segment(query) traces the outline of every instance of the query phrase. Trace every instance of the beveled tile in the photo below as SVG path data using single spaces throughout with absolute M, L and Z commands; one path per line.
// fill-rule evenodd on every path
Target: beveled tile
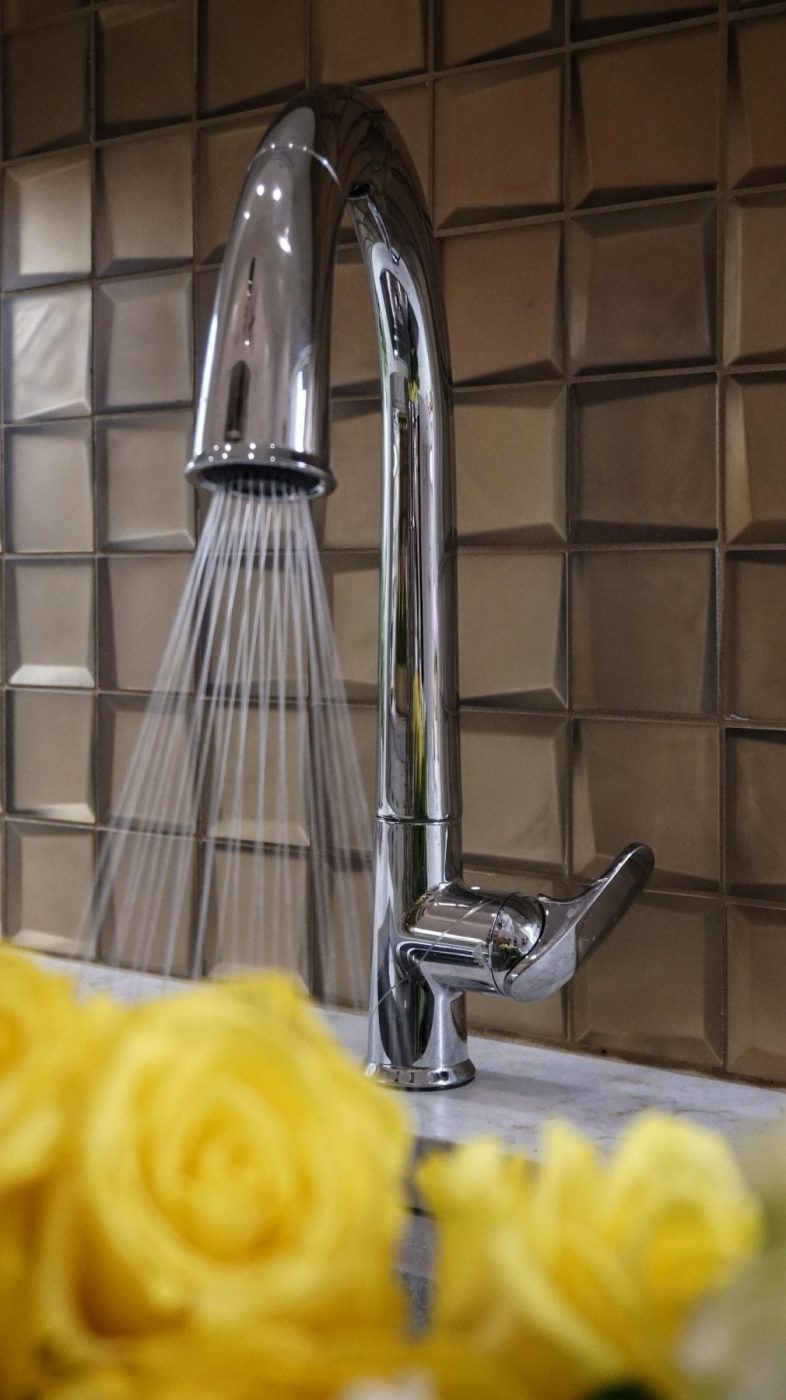
M 155 277 L 135 277 L 102 284 L 96 288 L 95 319 L 95 388 L 98 411 L 108 411 L 136 407 L 173 405 L 189 402 L 192 396 L 192 299 L 191 276 L 187 272 Z
M 717 535 L 716 477 L 717 473 L 716 380 L 664 378 L 626 383 L 576 386 L 573 392 L 574 538 L 582 542 L 652 540 L 711 539 Z
M 561 297 L 561 230 L 558 224 L 548 224 L 454 237 L 442 241 L 441 251 L 454 379 L 458 383 L 556 377 L 562 364 Z
M 5 548 L 18 553 L 63 553 L 90 552 L 93 548 L 93 500 L 92 439 L 90 424 L 86 422 L 63 422 L 46 426 L 5 430 Z
M 714 358 L 715 324 L 714 250 L 714 205 L 705 201 L 590 216 L 575 220 L 571 229 L 571 276 L 573 284 L 570 325 L 571 354 L 576 370 L 600 370 L 701 363 Z
M 149 691 L 155 688 L 157 675 L 189 571 L 190 561 L 185 554 L 150 558 L 130 556 L 99 560 L 99 682 L 102 688 Z
M 194 75 L 193 7 L 190 0 L 118 0 L 118 4 L 101 4 L 96 13 L 96 50 L 97 68 L 96 103 L 98 135 L 111 135 L 187 119 L 192 116 Z
M 124 831 L 99 833 L 99 851 L 104 851 L 107 842 L 111 842 L 111 852 L 103 856 L 111 870 L 108 901 L 101 928 L 100 959 L 116 966 L 131 962 L 145 971 L 185 977 L 191 973 L 190 942 L 196 923 L 196 893 L 195 880 L 196 842 L 188 838 L 147 832 Z M 140 867 L 156 883 L 153 897 L 138 884 Z M 135 907 L 144 916 L 145 928 L 128 927 Z M 118 920 L 118 911 L 125 915 Z
M 323 543 L 326 548 L 377 549 L 380 540 L 382 426 L 381 406 L 375 402 L 362 401 L 358 403 L 333 402 L 331 417 L 331 464 L 339 487 L 327 497 Z
M 726 530 L 729 541 L 774 542 L 786 541 L 786 478 L 783 471 L 783 444 L 786 439 L 786 377 L 759 375 L 727 379 L 725 399 L 726 421 L 726 463 L 725 482 Z
M 597 952 L 583 965 L 574 982 L 574 1023 L 576 1040 L 584 1047 L 642 1056 L 666 1063 L 711 1067 L 721 1064 L 723 1053 L 722 1014 L 722 913 L 719 901 L 703 898 L 681 898 L 646 893 L 637 900 Z
M 786 596 L 786 554 L 758 552 L 754 554 L 728 554 L 726 566 L 726 614 L 725 623 L 726 681 L 725 712 L 733 718 L 768 720 L 786 724 L 786 655 L 784 651 L 784 600 Z
M 95 817 L 93 773 L 94 751 L 94 701 L 92 695 L 40 691 L 10 690 L 7 695 L 7 735 L 8 809 L 14 814 L 82 824 L 91 823 Z
M 578 878 L 587 879 L 600 875 L 622 848 L 634 841 L 645 841 L 654 850 L 656 865 L 651 884 L 674 889 L 715 889 L 718 882 L 718 738 L 715 726 L 623 721 L 585 720 L 575 725 L 573 778 L 574 871 Z
M 3 27 L 7 31 L 46 20 L 75 9 L 84 8 L 90 0 L 4 0 L 2 15 Z
M 110 826 L 143 826 L 145 831 L 174 832 L 192 836 L 196 830 L 196 807 L 193 790 L 193 780 L 197 766 L 194 745 L 194 727 L 187 702 L 180 699 L 174 706 L 157 697 L 100 695 L 98 715 L 98 784 L 99 821 Z M 152 717 L 144 725 L 149 705 Z
M 564 805 L 565 723 L 558 719 L 463 711 L 461 718 L 461 746 L 464 811 L 463 831 L 465 855 L 471 864 L 484 865 L 489 858 L 531 864 L 547 870 L 562 870 L 564 855 Z
M 193 254 L 192 137 L 187 130 L 160 135 L 147 136 L 99 148 L 97 154 L 96 270 L 100 276 L 157 268 L 189 261 Z
M 427 84 L 408 84 L 395 88 L 388 87 L 374 95 L 389 114 L 400 131 L 420 179 L 427 205 L 430 196 L 431 148 L 431 96 Z
M 513 708 L 556 709 L 566 704 L 566 673 L 563 556 L 555 554 L 476 552 L 459 555 L 459 653 L 461 702 Z
M 7 917 L 6 935 L 10 940 L 40 951 L 66 953 L 78 951 L 87 941 L 83 926 L 83 917 L 91 895 L 93 875 L 93 836 L 91 832 L 54 825 L 36 824 L 14 821 L 6 825 Z
M 545 58 L 442 79 L 436 84 L 435 111 L 436 226 L 446 227 L 497 220 L 560 207 L 561 198 L 562 61 Z M 538 141 L 531 140 L 532 131 L 538 131 Z
M 730 45 L 728 151 L 728 184 L 740 186 L 774 183 L 786 177 L 786 99 L 781 77 L 786 63 L 786 17 L 779 15 L 733 24 L 729 31 Z
M 332 389 L 347 392 L 379 392 L 379 360 L 376 328 L 366 274 L 357 247 L 339 250 L 335 271 L 331 345 L 331 369 L 330 380 Z
M 575 60 L 573 144 L 571 178 L 572 199 L 576 204 L 606 202 L 711 188 L 717 181 L 717 34 L 713 28 L 701 28 L 629 44 L 618 44 L 584 51 Z
M 75 417 L 90 414 L 91 408 L 90 356 L 91 352 L 91 292 L 88 286 L 70 289 L 8 297 L 4 304 L 4 398 L 6 420 L 18 421 L 38 417 Z
M 195 545 L 195 492 L 182 473 L 190 454 L 192 427 L 192 415 L 186 411 L 127 415 L 97 420 L 96 428 L 96 475 L 98 543 L 100 548 L 115 551 L 148 550 L 189 550 Z
M 379 564 L 377 558 L 343 553 L 323 557 L 323 567 L 338 655 L 340 671 L 349 699 L 366 700 L 375 698 L 377 692 L 379 621 Z
M 786 193 L 746 196 L 731 203 L 728 214 L 725 280 L 725 357 L 728 363 L 774 361 L 786 358 Z
M 786 847 L 781 839 L 786 819 L 786 734 L 775 732 L 738 731 L 729 730 L 726 735 L 727 747 L 727 878 L 731 893 L 765 898 L 786 899 Z
M 7 35 L 3 45 L 3 114 L 4 156 L 15 157 L 47 149 L 78 144 L 88 139 L 90 126 L 88 92 L 89 34 L 90 15 L 80 12 L 55 20 L 51 24 Z
M 219 838 L 305 848 L 311 843 L 306 792 L 309 756 L 309 744 L 306 717 L 294 710 L 271 710 L 264 720 L 256 706 L 251 707 L 245 722 L 240 707 L 220 704 L 216 713 L 210 762 L 204 796 L 204 815 L 206 834 Z
M 575 37 L 580 37 L 636 27 L 641 25 L 661 23 L 682 18 L 711 14 L 717 10 L 719 0 L 576 0 L 573 15 L 573 28 Z
M 786 987 L 784 983 L 784 950 L 786 946 L 786 913 L 781 909 L 729 906 L 727 910 L 727 960 L 728 1069 L 731 1073 L 771 1079 L 781 1083 L 786 1082 L 786 1021 L 783 1010 Z
M 91 559 L 64 561 L 43 559 L 7 561 L 5 573 L 5 675 L 10 684 L 56 687 L 91 688 L 94 684 L 93 610 L 94 570 Z
M 566 538 L 565 444 L 565 392 L 555 384 L 534 386 L 459 392 L 454 399 L 457 488 L 457 520 L 460 541 L 470 544 L 521 544 L 554 543 Z
M 512 5 L 509 0 L 486 0 L 482 6 L 475 0 L 436 0 L 435 20 L 437 63 L 443 68 L 478 60 L 499 57 L 528 50 L 556 46 L 562 41 L 564 30 L 564 0 L 530 0 L 524 5 Z
M 376 707 L 352 704 L 349 709 L 349 718 L 352 740 L 356 757 L 368 824 L 367 828 L 368 838 L 356 847 L 350 839 L 350 846 L 356 853 L 370 857 L 372 852 L 374 820 L 377 808 L 377 774 L 379 725 Z
M 294 853 L 243 850 L 231 852 L 218 848 L 215 855 L 215 869 L 212 883 L 206 958 L 209 971 L 215 974 L 256 967 L 280 967 L 300 975 L 307 986 L 310 979 L 310 958 L 308 932 L 308 861 Z M 286 918 L 282 920 L 282 899 L 286 907 Z
M 201 263 L 220 262 L 241 191 L 246 170 L 273 116 L 273 111 L 267 116 L 200 128 L 197 138 L 197 256 Z
M 4 181 L 3 244 L 3 288 L 8 289 L 72 280 L 91 275 L 91 169 L 89 153 L 80 150 L 24 162 L 6 168 Z
M 383 0 L 313 0 L 311 16 L 311 38 L 313 78 L 319 82 L 343 83 L 400 76 L 425 69 L 427 62 L 426 45 L 427 7 L 423 0 L 398 0 L 393 8 Z
M 479 993 L 467 995 L 467 1017 L 470 1030 L 482 1034 L 495 1034 L 552 1042 L 564 1040 L 565 1031 L 564 999 L 561 991 L 530 1003 L 517 1003 L 509 998 Z M 463 884 L 505 896 L 514 891 L 536 896 L 542 894 L 554 898 L 564 898 L 569 896 L 562 879 L 519 871 L 488 871 L 470 867 L 464 869 Z
M 306 0 L 266 0 L 262 7 L 257 0 L 203 0 L 200 10 L 199 108 L 202 115 L 263 105 L 272 100 L 291 96 L 305 83 L 306 35 Z
M 712 551 L 642 551 L 577 553 L 572 556 L 571 640 L 573 703 L 579 709 L 699 714 L 717 710 L 717 687 L 715 589 L 715 559 Z
M 313 957 L 315 962 L 316 980 L 321 996 L 327 1003 L 367 1012 L 371 962 L 373 874 L 368 862 L 349 861 L 334 856 L 328 863 L 325 885 L 326 895 L 329 900 L 329 929 L 327 935 L 321 934 L 321 924 L 315 924 Z
M 204 366 L 204 361 L 207 348 L 209 327 L 215 305 L 216 293 L 218 282 L 218 269 L 211 268 L 195 272 L 194 278 L 194 306 L 196 362 L 195 367 L 195 385 L 198 391 Z

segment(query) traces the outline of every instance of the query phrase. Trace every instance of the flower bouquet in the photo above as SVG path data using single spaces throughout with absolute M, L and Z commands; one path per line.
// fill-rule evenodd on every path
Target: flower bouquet
M 484 1138 L 424 1161 L 415 1180 L 437 1228 L 436 1277 L 428 1324 L 414 1335 L 396 1262 L 407 1221 L 413 1139 L 403 1099 L 374 1086 L 343 1051 L 297 986 L 279 974 L 203 985 L 178 996 L 129 1007 L 99 996 L 80 1001 L 72 984 L 8 947 L 0 947 L 0 1398 L 6 1400 L 535 1400 L 775 1400 L 786 1393 L 786 1198 L 774 1173 L 753 1187 L 722 1137 L 665 1115 L 645 1114 L 624 1134 L 609 1161 L 564 1121 L 545 1124 L 539 1165 Z

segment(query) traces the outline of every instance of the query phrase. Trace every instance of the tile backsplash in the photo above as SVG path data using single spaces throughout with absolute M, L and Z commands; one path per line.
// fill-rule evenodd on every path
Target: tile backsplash
M 658 860 L 650 888 L 564 995 L 530 1007 L 473 999 L 473 1024 L 510 1034 L 786 1083 L 786 158 L 786 0 L 216 0 L 2 0 L 2 271 L 4 931 L 21 944 L 70 951 L 101 835 L 116 819 L 120 781 L 198 534 L 199 505 L 183 478 L 200 356 L 223 248 L 245 165 L 279 104 L 313 81 L 369 85 L 400 126 L 422 179 L 440 244 L 455 383 L 466 865 L 471 880 L 560 895 L 597 874 L 627 840 L 649 840 Z M 333 360 L 333 451 L 339 487 L 320 516 L 327 583 L 366 784 L 373 787 L 379 434 L 374 333 L 359 255 L 344 239 L 337 264 Z

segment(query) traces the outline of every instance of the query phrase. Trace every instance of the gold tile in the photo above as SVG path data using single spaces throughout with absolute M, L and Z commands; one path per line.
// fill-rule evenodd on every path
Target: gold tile
M 516 380 L 559 375 L 562 362 L 561 303 L 561 228 L 554 223 L 448 238 L 441 243 L 442 262 L 454 378 L 457 383 Z
M 779 899 L 786 897 L 786 848 L 781 838 L 786 822 L 786 735 L 777 732 L 729 731 L 727 735 L 727 875 L 730 892 L 737 894 Z
M 194 68 L 193 6 L 190 0 L 159 0 L 155 5 L 146 0 L 119 0 L 119 4 L 101 4 L 96 11 L 96 121 L 99 135 L 110 135 L 190 118 L 193 113 Z
M 193 486 L 184 478 L 184 467 L 190 455 L 193 421 L 190 412 L 165 411 L 159 413 L 122 415 L 98 420 L 96 424 L 98 547 L 112 551 L 191 549 L 195 543 L 195 494 Z
M 193 389 L 192 378 L 192 287 L 190 274 L 181 272 L 163 276 L 133 277 L 104 282 L 97 287 L 95 306 L 95 388 L 98 410 L 105 411 L 184 404 L 191 401 Z
M 99 820 L 106 825 L 117 826 L 138 825 L 150 830 L 194 835 L 196 831 L 196 810 L 192 780 L 198 768 L 194 753 L 194 728 L 187 702 L 169 705 L 140 696 L 101 696 L 99 700 L 98 725 L 98 750 Z M 149 702 L 153 715 L 145 722 Z
M 199 98 L 200 112 L 206 114 L 259 106 L 272 100 L 293 95 L 305 82 L 306 0 L 266 0 L 263 7 L 255 0 L 205 0 L 200 9 L 200 41 Z
M 92 559 L 62 561 L 52 559 L 8 561 L 5 575 L 5 653 L 6 679 L 13 684 L 55 687 L 93 687 L 94 681 L 93 610 L 94 572 Z
M 331 416 L 331 464 L 339 487 L 327 497 L 323 543 L 326 548 L 377 549 L 380 539 L 382 428 L 381 405 L 366 400 L 355 403 L 333 402 Z
M 85 13 L 76 13 L 42 26 L 6 36 L 3 47 L 3 115 L 4 157 L 16 157 L 46 149 L 79 144 L 87 139 L 89 130 L 88 76 L 90 41 L 90 16 Z
M 702 714 L 717 709 L 717 684 L 715 598 L 715 559 L 712 551 L 639 551 L 578 553 L 572 556 L 572 607 L 571 611 L 573 702 L 578 709 Z
M 379 640 L 379 565 L 376 559 L 344 553 L 324 557 L 323 565 L 338 655 L 340 673 L 344 681 L 349 698 L 363 700 L 374 699 L 377 692 Z
M 562 61 L 545 58 L 442 79 L 436 84 L 435 115 L 436 224 L 441 228 L 496 220 L 560 207 L 562 196 L 561 163 Z M 538 141 L 531 140 L 532 131 L 538 131 Z
M 729 554 L 726 566 L 726 617 L 725 628 L 726 672 L 726 713 L 733 718 L 786 722 L 786 660 L 783 645 L 784 592 L 786 585 L 786 557 L 780 553 L 769 554 L 763 551 L 752 554 Z
M 389 114 L 402 135 L 408 152 L 418 173 L 427 203 L 430 195 L 431 151 L 431 96 L 427 84 L 408 84 L 395 88 L 388 87 L 375 93 L 377 99 Z
M 241 191 L 246 170 L 273 116 L 275 108 L 262 118 L 244 119 L 225 124 L 200 128 L 197 139 L 197 256 L 200 262 L 220 262 Z
M 310 980 L 310 956 L 307 924 L 308 912 L 308 860 L 291 853 L 219 849 L 215 853 L 214 877 L 211 883 L 211 896 L 206 956 L 208 969 L 215 974 L 255 967 L 280 967 L 300 975 L 306 985 Z
M 93 875 L 93 836 L 91 832 L 54 825 L 9 822 L 6 827 L 7 910 L 8 918 L 6 934 L 11 940 L 43 952 L 76 953 L 86 941 L 83 919 L 91 896 Z
M 140 137 L 98 148 L 97 156 L 96 272 L 104 276 L 157 268 L 190 261 L 193 255 L 192 137 L 188 130 Z
M 728 211 L 725 282 L 725 357 L 728 363 L 777 361 L 786 358 L 786 195 L 779 193 L 740 198 L 732 202 Z
M 124 831 L 100 833 L 99 848 L 111 874 L 110 894 L 101 930 L 100 959 L 116 965 L 132 965 L 147 971 L 183 976 L 193 973 L 190 954 L 190 940 L 195 927 L 195 866 L 196 842 L 187 838 Z M 153 890 L 143 877 L 140 885 L 140 871 L 156 884 Z
M 313 76 L 318 82 L 345 83 L 399 76 L 424 69 L 427 61 L 426 51 L 427 7 L 423 0 L 398 0 L 394 7 L 385 0 L 313 0 L 311 33 Z
M 80 287 L 8 297 L 3 306 L 4 384 L 5 417 L 7 421 L 21 421 L 36 418 L 68 418 L 89 415 L 92 404 L 91 379 L 91 331 L 92 297 L 89 287 Z
M 92 695 L 62 692 L 11 690 L 7 692 L 8 809 L 16 814 L 89 825 L 95 818 L 93 769 L 94 759 L 94 701 Z
M 458 531 L 460 540 L 469 544 L 520 544 L 555 543 L 565 538 L 565 392 L 559 385 L 535 385 L 505 389 L 493 388 L 457 393 L 454 405 L 456 453 Z
M 716 477 L 717 473 L 716 385 L 714 379 L 666 377 L 629 383 L 576 386 L 573 391 L 574 538 L 583 541 L 712 539 L 717 535 Z
M 528 0 L 525 5 L 511 4 L 509 0 L 487 0 L 480 6 L 476 0 L 436 0 L 435 22 L 436 28 L 436 46 L 439 66 L 448 67 L 478 60 L 499 57 L 531 49 L 551 47 L 560 43 L 564 32 L 564 0 Z
M 732 541 L 771 542 L 786 541 L 786 478 L 783 471 L 783 443 L 786 438 L 786 378 L 774 375 L 758 375 L 736 378 L 728 377 L 725 386 L 726 436 L 726 465 L 725 480 L 727 537 Z
M 622 848 L 634 841 L 644 841 L 654 849 L 656 865 L 651 884 L 674 889 L 717 889 L 718 880 L 718 738 L 715 726 L 622 721 L 586 720 L 576 724 L 573 764 L 574 873 L 582 880 L 600 875 Z
M 227 840 L 270 843 L 283 846 L 307 847 L 310 843 L 307 791 L 309 753 L 308 720 L 303 711 L 271 709 L 268 714 L 253 706 L 247 713 L 238 706 L 218 705 L 212 729 L 211 754 L 203 796 L 205 825 L 208 835 Z
M 4 180 L 3 247 L 3 287 L 9 289 L 72 280 L 91 275 L 91 165 L 88 151 L 81 149 L 20 163 L 6 168 Z
M 331 383 L 333 390 L 379 393 L 379 361 L 375 323 L 366 274 L 358 248 L 340 250 L 335 269 L 331 348 Z
M 126 690 L 153 690 L 190 567 L 189 556 L 176 555 L 150 558 L 128 556 L 99 560 L 99 681 L 103 688 Z
M 484 865 L 484 857 L 530 864 L 548 870 L 562 870 L 564 855 L 564 801 L 565 725 L 558 719 L 463 711 L 461 719 L 461 746 L 464 811 L 463 827 L 465 856 L 475 864 Z
M 713 187 L 717 179 L 717 34 L 712 28 L 702 28 L 622 45 L 618 44 L 585 51 L 575 59 L 575 93 L 571 189 L 574 203 L 612 202 L 673 192 L 685 192 Z
M 653 1058 L 662 1063 L 715 1067 L 722 1063 L 722 913 L 718 901 L 702 898 L 643 894 L 578 973 L 574 983 L 574 1024 L 576 1040 L 584 1047 Z
M 459 647 L 461 701 L 506 707 L 556 709 L 566 704 L 566 669 L 564 611 L 564 560 L 559 554 L 505 553 L 498 552 L 466 553 L 459 556 Z
M 727 911 L 728 1005 L 728 1068 L 734 1074 L 749 1075 L 786 1084 L 786 1021 L 783 1010 L 786 987 L 784 980 L 784 949 L 786 937 L 786 912 L 782 909 L 729 906 Z
M 714 358 L 715 323 L 714 288 L 714 204 L 693 201 L 676 205 L 588 216 L 575 221 L 571 229 L 571 275 L 572 287 L 570 336 L 572 358 L 576 370 L 602 370 L 706 363 Z
M 368 1012 L 372 932 L 372 893 L 373 875 L 369 862 L 349 861 L 334 857 L 328 867 L 325 890 L 329 903 L 329 926 L 326 932 L 320 928 L 318 906 L 315 912 L 314 954 L 318 985 L 326 1003 Z
M 578 37 L 603 33 L 686 17 L 707 14 L 717 10 L 718 0 L 575 0 L 573 19 L 574 34 Z
M 5 431 L 5 542 L 8 549 L 21 553 L 68 553 L 93 551 L 93 486 L 91 426 L 87 420 Z
M 786 57 L 786 21 L 783 14 L 730 25 L 730 42 L 728 148 L 728 176 L 730 185 L 738 186 L 774 183 L 783 179 L 786 172 L 786 101 L 782 79 Z

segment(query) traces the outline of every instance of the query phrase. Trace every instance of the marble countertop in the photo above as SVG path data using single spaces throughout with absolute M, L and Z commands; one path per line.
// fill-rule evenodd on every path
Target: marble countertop
M 544 1047 L 475 1037 L 471 1041 L 471 1054 L 478 1072 L 474 1082 L 459 1089 L 406 1094 L 406 1103 L 413 1113 L 418 1134 L 424 1144 L 446 1145 L 480 1134 L 493 1134 L 521 1150 L 537 1153 L 539 1125 L 549 1116 L 565 1116 L 605 1148 L 613 1142 L 626 1122 L 642 1109 L 655 1108 L 689 1117 L 695 1122 L 720 1130 L 731 1138 L 742 1137 L 786 1113 L 786 1091 L 743 1084 Z M 189 986 L 150 976 L 49 958 L 47 962 L 53 969 L 79 973 L 85 987 L 109 990 L 121 998 L 132 1000 Z M 365 1049 L 366 1017 L 341 1011 L 324 1013 L 351 1053 L 362 1059 Z

